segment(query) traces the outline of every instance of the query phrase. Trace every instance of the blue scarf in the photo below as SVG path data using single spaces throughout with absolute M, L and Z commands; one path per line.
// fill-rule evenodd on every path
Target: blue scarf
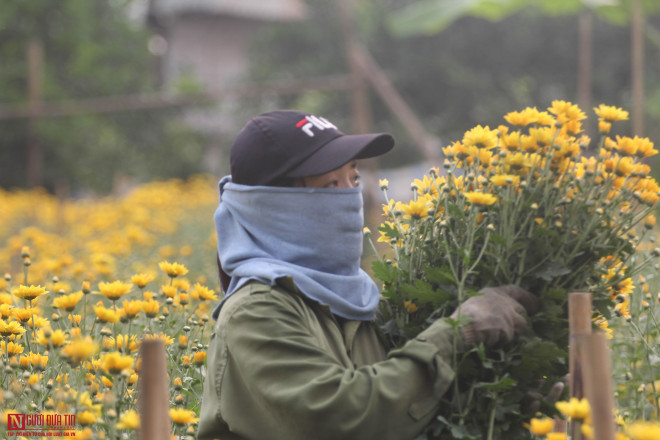
M 329 306 L 334 314 L 351 320 L 371 320 L 379 303 L 379 293 L 375 283 L 360 267 L 362 250 L 363 204 L 360 188 L 341 189 L 250 186 L 232 183 L 229 175 L 220 180 L 220 203 L 214 216 L 218 238 L 218 251 L 223 270 L 232 278 L 225 296 L 213 313 L 215 319 L 223 302 L 248 281 L 255 280 L 273 286 L 280 278 L 291 277 L 297 288 L 308 298 Z

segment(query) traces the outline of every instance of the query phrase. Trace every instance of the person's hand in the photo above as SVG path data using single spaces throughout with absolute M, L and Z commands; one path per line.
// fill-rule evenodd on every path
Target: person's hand
M 495 287 L 488 287 L 480 290 L 481 295 L 475 296 L 468 299 L 451 315 L 451 319 L 456 319 L 460 316 L 469 318 L 469 322 L 461 327 L 464 343 L 468 345 L 483 342 L 486 346 L 491 346 L 506 342 L 511 342 L 519 336 L 526 326 L 526 315 L 537 312 L 539 301 L 534 295 L 515 285 L 506 285 Z

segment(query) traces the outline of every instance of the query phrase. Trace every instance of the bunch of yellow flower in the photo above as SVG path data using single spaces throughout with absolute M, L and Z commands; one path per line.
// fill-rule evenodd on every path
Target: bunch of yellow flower
M 393 345 L 399 345 L 428 325 L 429 317 L 447 316 L 478 289 L 490 285 L 517 284 L 540 296 L 541 312 L 531 318 L 534 334 L 524 338 L 502 358 L 501 353 L 482 353 L 477 368 L 453 364 L 460 377 L 455 383 L 454 399 L 443 412 L 456 414 L 440 423 L 455 429 L 463 425 L 478 427 L 470 435 L 498 438 L 518 438 L 525 415 L 518 392 L 532 386 L 540 377 L 561 378 L 566 372 L 568 331 L 566 305 L 568 291 L 592 291 L 595 308 L 594 317 L 601 328 L 607 328 L 612 315 L 630 317 L 635 275 L 647 269 L 654 261 L 645 255 L 660 255 L 660 251 L 642 247 L 656 220 L 651 215 L 660 197 L 660 188 L 643 160 L 658 153 L 646 137 L 609 136 L 612 122 L 627 118 L 627 112 L 604 104 L 594 109 L 600 120 L 601 139 L 595 143 L 582 132 L 586 113 L 570 102 L 556 101 L 545 111 L 529 108 L 505 115 L 508 124 L 492 128 L 479 126 L 467 131 L 462 138 L 443 149 L 445 160 L 442 168 L 433 168 L 421 179 L 414 179 L 410 201 L 393 201 L 387 196 L 388 182 L 379 182 L 386 198 L 379 240 L 391 245 L 391 257 L 374 263 L 374 275 L 383 281 L 383 293 L 391 303 L 383 324 Z M 480 407 L 479 398 L 492 401 L 490 408 Z M 504 403 L 510 406 L 508 414 L 497 409 Z

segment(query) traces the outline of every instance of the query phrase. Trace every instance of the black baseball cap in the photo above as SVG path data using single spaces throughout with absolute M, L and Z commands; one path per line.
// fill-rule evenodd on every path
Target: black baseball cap
M 310 177 L 320 175 L 334 170 L 355 159 L 362 159 L 382 155 L 394 147 L 394 139 L 390 134 L 382 133 L 347 135 L 338 130 L 336 126 L 324 118 L 295 110 L 276 110 L 252 118 L 238 134 L 231 149 L 230 167 L 233 182 L 246 185 L 271 185 L 284 178 Z

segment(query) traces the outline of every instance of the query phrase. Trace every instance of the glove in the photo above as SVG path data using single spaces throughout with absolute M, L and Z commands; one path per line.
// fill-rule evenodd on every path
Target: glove
M 480 290 L 481 295 L 470 298 L 460 306 L 460 315 L 469 318 L 470 322 L 461 327 L 463 342 L 467 345 L 483 342 L 487 346 L 493 346 L 503 342 L 510 342 L 517 338 L 526 326 L 526 320 L 527 314 L 533 314 L 538 310 L 539 301 L 535 296 L 523 289 L 514 285 L 506 285 L 497 287 L 488 287 Z M 451 315 L 451 319 L 457 319 L 459 315 L 458 309 Z

